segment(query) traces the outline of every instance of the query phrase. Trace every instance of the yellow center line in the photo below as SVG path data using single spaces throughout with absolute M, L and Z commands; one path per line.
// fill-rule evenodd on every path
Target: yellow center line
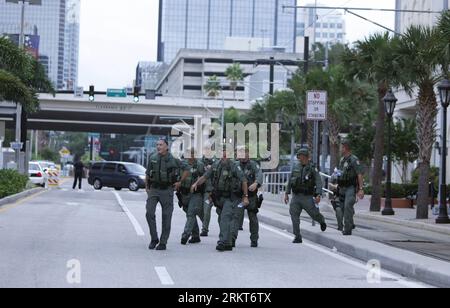
M 31 200 L 46 192 L 48 192 L 49 191 L 45 190 L 22 199 L 21 199 L 10 205 L 7 205 L 0 208 L 0 213 L 6 212 L 6 211 L 19 206 L 26 202 Z

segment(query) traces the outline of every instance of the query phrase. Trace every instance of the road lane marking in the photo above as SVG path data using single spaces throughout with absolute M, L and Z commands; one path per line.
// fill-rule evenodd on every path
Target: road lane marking
M 303 245 L 317 251 L 327 255 L 340 261 L 348 264 L 363 270 L 367 273 L 367 266 L 364 264 L 339 254 L 335 251 L 324 248 L 314 244 L 308 241 L 304 241 Z M 381 276 L 384 278 L 396 280 L 396 282 L 406 287 L 411 288 L 426 288 L 427 285 L 419 282 L 407 281 L 402 277 L 398 275 L 394 275 L 387 272 L 381 269 Z M 286 238 L 290 239 L 294 239 L 294 236 L 260 223 L 261 228 Z
M 137 234 L 137 235 L 142 237 L 146 235 L 145 234 L 142 228 L 139 223 L 135 217 L 130 211 L 120 196 L 115 190 L 113 193 L 115 196 L 119 204 L 124 212 L 125 212 L 133 226 Z
M 166 268 L 167 267 L 155 267 L 155 270 L 160 280 L 162 285 L 174 285 L 174 283 L 171 277 Z

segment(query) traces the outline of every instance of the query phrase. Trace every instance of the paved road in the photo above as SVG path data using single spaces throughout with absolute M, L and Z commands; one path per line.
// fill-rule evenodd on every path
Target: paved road
M 73 191 L 66 182 L 60 189 L 54 189 L 12 205 L 0 208 L 0 287 L 114 287 L 241 288 L 326 287 L 347 287 L 351 288 L 370 287 L 427 287 L 419 282 L 406 281 L 393 273 L 383 273 L 380 284 L 368 284 L 367 279 L 368 272 L 366 265 L 309 242 L 300 246 L 291 244 L 293 236 L 283 231 L 262 225 L 260 247 L 256 249 L 250 248 L 249 234 L 245 231 L 241 234 L 235 251 L 224 253 L 215 252 L 218 230 L 216 215 L 212 219 L 210 236 L 197 245 L 180 246 L 179 242 L 186 216 L 179 208 L 175 209 L 172 231 L 167 252 L 148 251 L 149 236 L 145 218 L 145 192 L 134 193 L 126 191 L 116 192 L 110 189 L 105 189 L 99 192 L 85 186 L 83 191 Z M 158 211 L 158 222 L 160 222 L 160 211 Z

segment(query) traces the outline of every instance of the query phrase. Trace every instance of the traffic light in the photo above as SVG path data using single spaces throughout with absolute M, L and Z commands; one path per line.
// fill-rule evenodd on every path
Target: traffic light
M 89 101 L 92 102 L 94 101 L 95 97 L 95 88 L 92 84 L 89 88 Z
M 140 87 L 134 87 L 133 95 L 133 99 L 135 103 L 138 103 L 140 99 Z

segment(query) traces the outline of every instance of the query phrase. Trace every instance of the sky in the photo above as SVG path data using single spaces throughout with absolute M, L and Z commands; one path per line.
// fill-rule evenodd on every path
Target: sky
M 91 84 L 95 85 L 96 90 L 103 91 L 109 88 L 122 88 L 126 86 L 131 86 L 135 76 L 135 71 L 138 61 L 156 61 L 158 22 L 158 0 L 81 0 L 80 40 L 79 85 L 87 89 Z M 384 30 L 368 22 L 346 13 L 345 17 L 347 25 L 347 38 L 350 43 L 373 33 Z M 335 6 L 385 8 L 395 8 L 395 0 L 320 0 L 320 5 Z M 359 12 L 357 13 L 393 29 L 395 21 L 395 13 L 383 12 Z M 297 2 L 299 6 L 314 2 L 311 0 Z

